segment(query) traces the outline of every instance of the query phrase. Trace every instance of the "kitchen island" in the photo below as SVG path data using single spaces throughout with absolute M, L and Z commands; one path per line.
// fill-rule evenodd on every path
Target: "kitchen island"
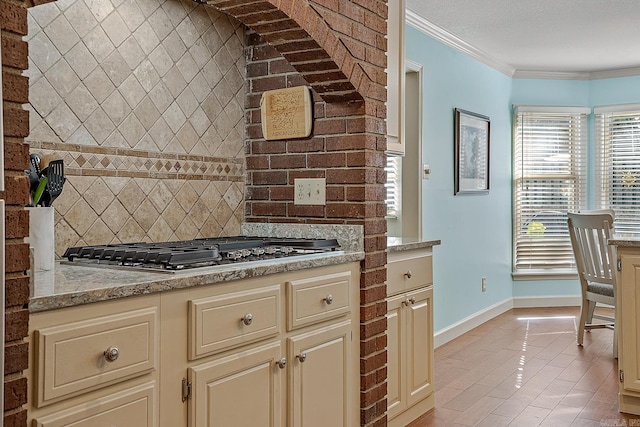
M 172 272 L 161 272 L 57 263 L 54 271 L 35 273 L 30 321 L 29 422 L 41 427 L 101 425 L 185 427 L 243 425 L 337 425 L 350 426 L 359 424 L 359 285 L 360 261 L 365 257 L 360 241 L 346 241 L 342 232 L 340 242 L 342 250 L 233 265 L 212 266 Z M 363 235 L 358 226 L 346 235 Z
M 618 346 L 619 388 L 619 411 L 627 413 L 640 415 L 640 298 L 640 239 L 616 235 L 608 243 L 616 248 L 618 263 L 616 302 L 616 326 L 618 330 Z

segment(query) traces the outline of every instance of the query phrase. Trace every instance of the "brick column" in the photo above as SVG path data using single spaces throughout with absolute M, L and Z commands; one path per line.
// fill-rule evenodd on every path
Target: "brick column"
M 2 81 L 4 136 L 4 158 L 5 190 L 1 197 L 5 202 L 5 290 L 6 328 L 4 340 L 5 367 L 4 392 L 4 423 L 5 427 L 26 426 L 27 413 L 22 407 L 27 401 L 27 382 L 22 371 L 28 367 L 28 344 L 25 340 L 28 334 L 28 319 L 29 279 L 25 274 L 29 267 L 29 249 L 27 244 L 23 243 L 23 238 L 29 234 L 28 214 L 23 208 L 29 201 L 29 183 L 23 171 L 28 168 L 29 150 L 23 139 L 29 134 L 28 112 L 20 105 L 28 102 L 28 79 L 20 74 L 28 68 L 27 53 L 27 43 L 21 39 L 27 34 L 27 2 L 0 0 L 0 21 L 2 49 Z

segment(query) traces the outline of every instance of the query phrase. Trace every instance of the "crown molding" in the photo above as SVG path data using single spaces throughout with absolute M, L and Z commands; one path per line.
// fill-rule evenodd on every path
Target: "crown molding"
M 599 71 L 590 73 L 591 74 L 590 79 L 599 79 L 614 78 L 627 77 L 640 76 L 640 67 L 631 67 L 629 68 L 625 68 L 610 70 Z
M 435 39 L 460 51 L 510 77 L 512 77 L 515 71 L 514 67 L 501 61 L 497 60 L 482 50 L 478 49 L 461 39 L 427 20 L 409 9 L 406 9 L 406 23 L 412 26 Z
M 485 52 L 475 47 L 440 27 L 432 23 L 423 17 L 412 11 L 406 8 L 406 23 L 410 25 L 429 36 L 468 55 L 477 60 L 510 77 L 520 79 L 542 79 L 565 80 L 590 80 L 614 78 L 640 76 L 640 67 L 635 67 L 589 72 L 568 72 L 550 71 L 518 70 L 513 66 L 498 60 Z
M 590 80 L 591 73 L 587 72 L 557 72 L 545 71 L 523 70 L 516 70 L 512 77 L 519 79 L 542 79 L 565 80 Z

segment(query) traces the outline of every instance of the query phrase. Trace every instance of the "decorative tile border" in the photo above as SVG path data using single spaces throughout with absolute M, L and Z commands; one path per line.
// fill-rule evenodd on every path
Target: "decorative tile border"
M 63 159 L 65 166 L 65 174 L 81 176 L 116 176 L 120 177 L 189 179 L 241 181 L 245 180 L 245 162 L 243 158 L 227 158 L 182 154 L 161 153 L 108 147 L 95 147 L 78 145 L 43 142 L 44 143 L 31 142 L 31 151 L 44 155 L 51 154 Z

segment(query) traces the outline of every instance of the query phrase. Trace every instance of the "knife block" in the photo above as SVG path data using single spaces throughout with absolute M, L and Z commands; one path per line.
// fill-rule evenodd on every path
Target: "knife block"
M 54 269 L 55 257 L 54 211 L 54 207 L 29 207 L 29 235 L 25 240 L 33 250 L 34 264 L 35 271 L 46 271 Z

